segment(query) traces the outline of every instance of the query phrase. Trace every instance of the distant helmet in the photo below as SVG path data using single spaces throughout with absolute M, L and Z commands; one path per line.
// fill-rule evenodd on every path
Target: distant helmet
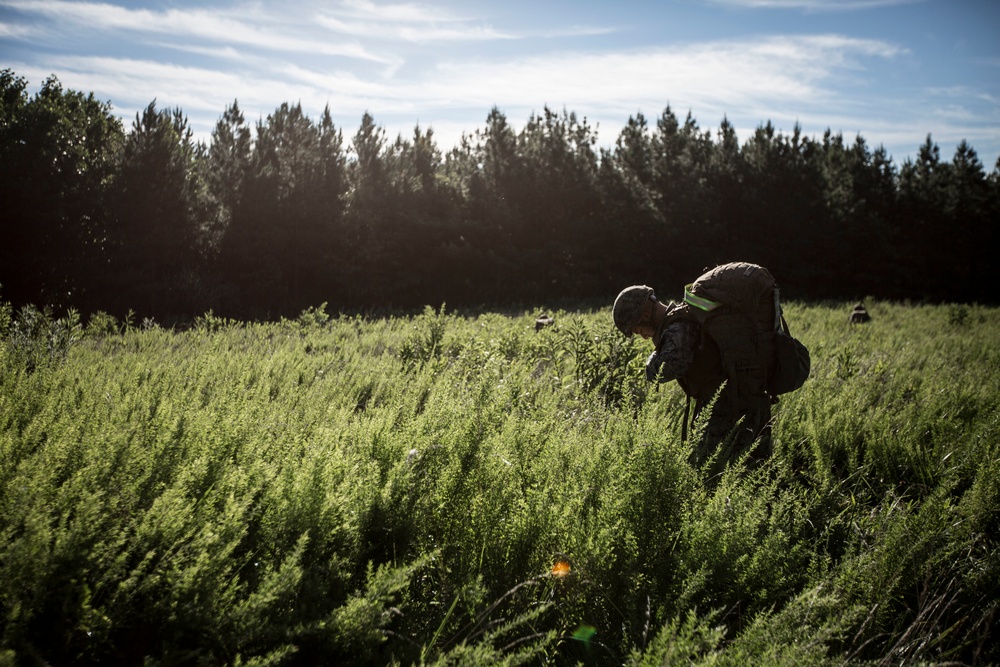
M 640 320 L 644 306 L 651 298 L 655 299 L 654 290 L 650 287 L 643 285 L 633 285 L 621 291 L 614 302 L 613 315 L 615 326 L 627 337 L 632 336 L 632 329 Z

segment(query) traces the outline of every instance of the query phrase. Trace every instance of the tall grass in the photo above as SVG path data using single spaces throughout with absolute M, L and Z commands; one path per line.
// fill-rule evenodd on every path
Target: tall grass
M 775 454 L 766 466 L 748 471 L 737 462 L 709 485 L 679 436 L 683 396 L 674 384 L 654 389 L 642 379 L 643 344 L 617 336 L 606 311 L 556 312 L 554 326 L 535 332 L 534 315 L 464 314 L 429 308 L 416 317 L 330 317 L 322 306 L 275 324 L 238 323 L 207 314 L 183 332 L 99 316 L 87 323 L 30 309 L 0 319 L 0 664 L 788 664 L 986 664 L 1000 661 L 995 639 L 1000 588 L 999 310 L 976 306 L 932 306 L 874 302 L 870 324 L 850 327 L 845 304 L 788 305 L 793 330 L 812 349 L 813 375 L 800 391 L 783 397 L 775 409 Z

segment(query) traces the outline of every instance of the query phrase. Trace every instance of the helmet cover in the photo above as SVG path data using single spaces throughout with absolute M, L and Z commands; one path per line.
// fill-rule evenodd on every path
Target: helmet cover
M 639 323 L 646 302 L 651 299 L 655 299 L 655 294 L 651 287 L 643 285 L 633 285 L 622 290 L 615 300 L 613 308 L 613 318 L 616 327 L 627 337 L 632 336 L 632 328 Z

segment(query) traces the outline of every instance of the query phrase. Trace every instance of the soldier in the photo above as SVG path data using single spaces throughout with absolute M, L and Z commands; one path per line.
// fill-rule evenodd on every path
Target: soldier
M 667 382 L 676 380 L 688 397 L 695 400 L 694 419 L 723 387 L 713 406 L 701 439 L 696 445 L 691 459 L 699 465 L 708 460 L 719 447 L 723 447 L 712 468 L 711 474 L 721 473 L 726 463 L 749 451 L 751 465 L 757 465 L 771 454 L 772 446 L 770 435 L 771 401 L 766 392 L 750 391 L 738 383 L 727 383 L 719 347 L 710 337 L 703 335 L 698 321 L 683 315 L 683 304 L 665 303 L 658 300 L 652 288 L 643 284 L 625 288 L 614 301 L 613 314 L 615 325 L 627 338 L 636 333 L 654 343 L 654 350 L 646 360 L 646 377 L 649 382 Z
M 538 317 L 535 322 L 535 330 L 536 332 L 540 331 L 546 327 L 554 325 L 554 320 L 547 314 L 543 314 Z
M 870 322 L 871 317 L 862 303 L 858 303 L 854 307 L 849 317 L 850 324 L 856 324 Z

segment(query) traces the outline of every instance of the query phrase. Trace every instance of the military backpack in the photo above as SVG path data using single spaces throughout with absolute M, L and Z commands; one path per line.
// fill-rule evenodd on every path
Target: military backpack
M 702 335 L 710 338 L 719 349 L 723 374 L 739 395 L 754 397 L 769 395 L 774 401 L 779 395 L 799 389 L 809 376 L 810 356 L 807 348 L 791 335 L 780 304 L 778 285 L 768 270 L 758 265 L 744 262 L 735 262 L 717 266 L 685 286 L 683 303 L 675 305 L 668 316 L 693 319 L 701 325 Z M 696 385 L 698 378 L 688 378 Z

